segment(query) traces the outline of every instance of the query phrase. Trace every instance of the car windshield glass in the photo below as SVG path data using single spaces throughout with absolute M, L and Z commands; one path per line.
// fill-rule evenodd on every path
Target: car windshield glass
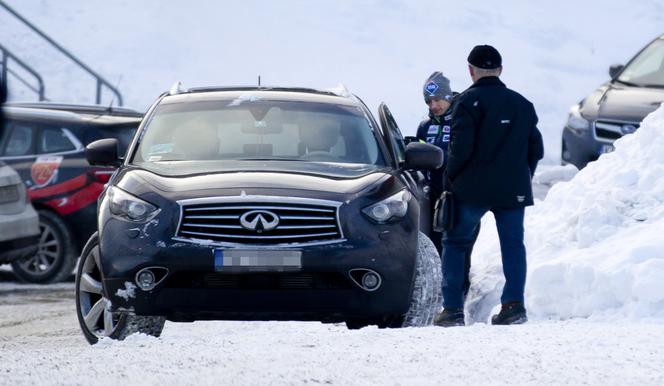
M 658 39 L 646 48 L 626 67 L 617 80 L 621 82 L 643 87 L 664 87 L 664 39 Z
M 135 164 L 154 167 L 169 161 L 206 161 L 251 160 L 346 163 L 351 164 L 383 164 L 377 141 L 367 118 L 358 107 L 312 102 L 260 100 L 253 97 L 247 99 L 207 101 L 164 104 L 157 107 L 142 133 L 142 137 L 131 162 Z

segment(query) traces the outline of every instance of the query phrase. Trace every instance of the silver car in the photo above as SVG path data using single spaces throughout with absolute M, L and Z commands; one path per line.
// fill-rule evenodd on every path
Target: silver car
M 16 259 L 36 254 L 39 238 L 39 222 L 37 214 L 27 198 L 26 189 L 19 176 L 13 169 L 0 161 L 0 264 L 8 263 Z

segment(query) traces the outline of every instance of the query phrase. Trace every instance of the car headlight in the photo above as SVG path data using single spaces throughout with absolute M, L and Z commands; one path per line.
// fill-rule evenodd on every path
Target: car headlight
M 110 212 L 114 215 L 123 219 L 136 222 L 143 222 L 153 217 L 158 213 L 159 209 L 155 206 L 136 197 L 114 186 L 113 186 L 108 189 L 107 196 L 109 203 Z
M 588 130 L 590 127 L 590 122 L 581 115 L 580 108 L 579 104 L 573 106 L 570 110 L 567 123 L 568 127 L 578 134 L 580 134 L 584 131 Z
M 379 223 L 384 223 L 395 217 L 402 217 L 407 213 L 408 207 L 408 202 L 412 196 L 407 190 L 403 190 L 379 202 L 364 208 L 362 211 L 366 216 Z

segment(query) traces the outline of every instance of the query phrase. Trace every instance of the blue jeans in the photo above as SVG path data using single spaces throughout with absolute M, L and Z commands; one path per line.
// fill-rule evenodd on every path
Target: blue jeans
M 468 205 L 457 200 L 455 204 L 455 216 L 453 229 L 444 233 L 442 238 L 443 248 L 442 258 L 443 278 L 442 288 L 443 292 L 443 307 L 450 309 L 463 309 L 464 305 L 464 271 L 466 256 L 475 241 L 475 236 L 474 232 L 484 214 L 490 210 L 494 214 L 500 242 L 503 270 L 506 281 L 501 298 L 502 304 L 513 302 L 523 302 L 526 277 L 526 252 L 524 242 L 524 208 L 513 208 L 507 209 Z

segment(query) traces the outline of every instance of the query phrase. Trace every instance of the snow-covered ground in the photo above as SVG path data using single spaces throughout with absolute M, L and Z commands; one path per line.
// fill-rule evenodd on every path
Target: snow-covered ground
M 539 321 L 516 327 L 494 327 L 479 323 L 470 327 L 444 329 L 435 327 L 380 330 L 374 327 L 348 331 L 344 325 L 294 322 L 197 322 L 189 324 L 166 323 L 161 339 L 137 334 L 122 342 L 105 340 L 94 346 L 89 346 L 78 329 L 73 298 L 73 285 L 14 293 L 21 286 L 0 284 L 0 385 L 187 385 L 286 385 L 290 384 L 385 385 L 465 385 L 520 384 L 660 385 L 664 383 L 664 355 L 663 324 L 650 322 L 603 322 L 578 319 L 565 321 Z
M 311 323 L 198 322 L 190 324 L 167 323 L 161 339 L 135 335 L 124 342 L 104 341 L 93 347 L 88 346 L 77 326 L 72 283 L 49 286 L 22 286 L 0 275 L 0 384 L 295 384 L 314 383 L 351 384 L 664 384 L 664 135 L 664 108 L 650 115 L 636 134 L 618 140 L 615 153 L 605 155 L 579 173 L 572 167 L 556 167 L 561 131 L 568 107 L 605 80 L 609 63 L 623 62 L 663 30 L 664 6 L 660 0 L 642 0 L 628 4 L 597 1 L 412 3 L 398 0 L 317 3 L 298 1 L 228 3 L 208 1 L 103 1 L 7 0 L 13 6 L 125 90 L 128 105 L 144 108 L 176 78 L 189 85 L 252 84 L 259 73 L 266 84 L 326 87 L 342 81 L 375 108 L 382 99 L 390 105 L 405 133 L 412 133 L 425 110 L 421 100 L 421 83 L 434 69 L 444 70 L 458 91 L 469 85 L 464 63 L 468 50 L 478 43 L 494 43 L 505 56 L 505 81 L 534 101 L 540 115 L 549 164 L 542 166 L 535 177 L 537 202 L 526 214 L 529 273 L 526 294 L 530 323 L 521 326 L 494 327 L 484 323 L 498 303 L 502 279 L 498 242 L 492 217 L 486 216 L 473 256 L 472 285 L 466 311 L 469 327 L 446 329 L 432 327 L 385 330 L 370 328 L 350 332 L 342 325 Z M 57 99 L 84 101 L 92 98 L 93 84 L 33 38 L 0 10 L 1 43 L 24 55 L 50 76 L 49 95 Z M 14 97 L 28 94 L 15 88 Z

